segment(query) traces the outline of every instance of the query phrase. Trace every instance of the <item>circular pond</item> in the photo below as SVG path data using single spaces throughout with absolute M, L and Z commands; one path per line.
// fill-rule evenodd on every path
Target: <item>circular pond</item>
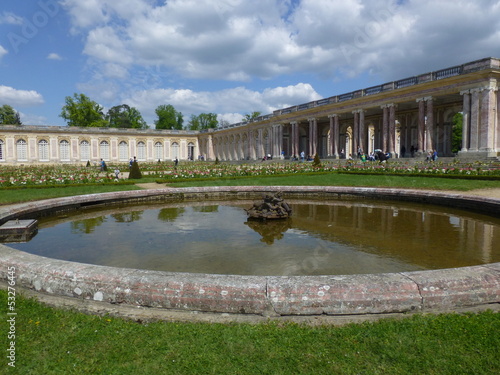
M 470 266 L 500 261 L 500 218 L 451 208 L 417 203 L 376 201 L 352 198 L 347 200 L 322 201 L 316 200 L 287 200 L 294 211 L 290 219 L 263 222 L 247 220 L 245 209 L 251 207 L 253 201 L 215 201 L 172 203 L 125 204 L 81 210 L 39 219 L 39 233 L 30 242 L 8 245 L 16 249 L 46 257 L 83 263 L 138 269 L 178 272 L 243 275 L 341 275 L 404 272 Z

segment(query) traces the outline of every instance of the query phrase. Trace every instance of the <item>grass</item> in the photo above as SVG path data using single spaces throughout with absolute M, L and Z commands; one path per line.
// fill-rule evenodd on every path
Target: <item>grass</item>
M 360 186 L 420 189 L 465 191 L 475 189 L 500 187 L 500 182 L 496 181 L 466 180 L 462 180 L 427 177 L 418 177 L 361 175 L 330 173 L 324 174 L 317 174 L 290 176 L 274 176 L 235 178 L 223 178 L 214 180 L 198 181 L 186 181 L 169 183 L 168 186 L 177 187 L 206 186 L 242 186 L 247 185 L 270 186 Z
M 0 205 L 10 204 L 45 199 L 79 195 L 92 194 L 117 191 L 134 190 L 140 189 L 135 185 L 117 185 L 108 184 L 104 185 L 76 186 L 55 187 L 39 188 L 0 189 Z
M 399 320 L 386 319 L 373 323 L 353 324 L 342 327 L 268 323 L 255 325 L 159 322 L 143 324 L 107 316 L 95 316 L 48 307 L 18 294 L 16 298 L 16 369 L 8 368 L 5 352 L 8 347 L 7 293 L 0 289 L 0 330 L 4 338 L 4 354 L 0 367 L 0 373 L 29 374 L 315 374 L 500 374 L 500 357 L 497 352 L 500 345 L 500 314 L 491 311 L 475 314 L 416 315 Z M 169 186 L 258 185 L 325 185 L 374 186 L 450 190 L 466 190 L 499 186 L 498 182 L 385 176 L 360 176 L 333 174 L 320 175 L 222 180 L 173 184 Z M 138 187 L 123 185 L 7 190 L 0 190 L 0 204 L 64 196 L 134 189 Z M 152 182 L 142 179 L 137 183 Z
M 18 296 L 16 302 L 17 314 L 16 331 L 16 370 L 11 373 L 28 374 L 343 374 L 495 374 L 500 371 L 498 351 L 500 344 L 500 315 L 489 311 L 477 314 L 417 315 L 400 320 L 383 320 L 373 323 L 353 324 L 342 327 L 268 323 L 255 325 L 157 322 L 143 324 L 107 316 L 91 316 L 69 311 L 49 308 L 33 300 Z M 6 316 L 6 291 L 0 291 L 2 316 Z M 5 318 L 0 321 L 1 332 L 7 332 L 7 323 Z M 4 356 L 2 368 L 7 364 Z

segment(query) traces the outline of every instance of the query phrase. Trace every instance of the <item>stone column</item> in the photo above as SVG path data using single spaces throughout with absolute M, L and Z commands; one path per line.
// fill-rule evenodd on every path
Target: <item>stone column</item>
M 349 153 L 351 153 L 353 157 L 353 159 L 357 156 L 359 143 L 359 112 L 360 111 L 356 110 L 352 112 L 354 116 L 353 126 L 352 143 L 352 150 L 349 150 Z
M 309 153 L 313 158 L 317 151 L 317 141 L 318 143 L 317 134 L 317 119 L 315 118 L 308 118 L 309 124 Z
M 426 116 L 425 126 L 426 130 L 426 137 L 425 135 L 426 143 L 426 151 L 433 151 L 435 148 L 434 124 L 433 103 L 432 97 L 425 97 L 424 99 L 426 102 L 427 107 Z
M 258 130 L 258 143 L 256 148 L 257 150 L 257 156 L 256 154 L 257 159 L 262 159 L 264 155 L 263 138 L 263 129 L 261 128 L 259 129 Z
M 470 114 L 471 112 L 470 119 L 470 144 L 469 151 L 477 152 L 479 148 L 479 133 L 480 99 L 479 97 L 481 89 L 477 88 L 471 90 L 471 109 Z
M 479 151 L 487 153 L 487 156 L 495 150 L 495 117 L 497 108 L 496 107 L 496 94 L 497 88 L 492 85 L 482 88 L 481 97 L 480 128 Z
M 461 152 L 467 152 L 469 147 L 469 139 L 471 112 L 471 97 L 470 90 L 465 90 L 460 92 L 461 95 L 463 95 L 463 111 L 462 134 L 462 145 Z
M 396 136 L 395 123 L 396 119 L 395 115 L 396 105 L 394 104 L 390 104 L 388 105 L 389 109 L 389 128 L 388 147 L 388 151 L 391 153 L 392 157 L 395 157 L 395 146 Z
M 298 123 L 296 122 L 292 122 L 290 123 L 291 127 L 291 148 L 290 153 L 291 151 L 291 157 L 295 156 L 297 157 L 299 156 L 298 151 Z
M 360 109 L 359 111 L 358 109 L 359 115 L 359 144 L 365 154 L 368 154 L 368 141 L 366 129 L 365 124 L 365 111 L 364 109 Z
M 424 145 L 425 123 L 425 99 L 420 97 L 417 101 L 419 105 L 418 121 L 417 142 L 417 152 L 421 154 L 424 150 Z
M 206 160 L 214 160 L 215 158 L 214 159 L 213 141 L 213 136 L 211 135 L 208 136 L 207 145 L 207 149 Z
M 381 148 L 383 153 L 387 152 L 388 142 L 387 143 L 388 137 L 389 129 L 389 121 L 388 106 L 386 105 L 381 106 L 381 107 L 383 111 L 382 128 L 381 141 Z

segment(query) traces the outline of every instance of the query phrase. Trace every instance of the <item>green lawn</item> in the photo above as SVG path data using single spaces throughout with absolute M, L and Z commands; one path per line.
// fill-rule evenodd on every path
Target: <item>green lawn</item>
M 475 314 L 417 315 L 401 320 L 382 320 L 375 323 L 352 324 L 343 327 L 269 323 L 256 325 L 158 322 L 144 324 L 108 317 L 90 316 L 79 313 L 46 307 L 32 300 L 17 296 L 16 349 L 16 371 L 7 371 L 7 357 L 3 356 L 0 373 L 35 374 L 264 374 L 494 374 L 500 373 L 500 358 L 497 351 L 500 346 L 500 314 L 489 312 Z M 0 291 L 1 307 L 3 318 L 0 322 L 1 331 L 7 336 L 6 291 Z
M 354 324 L 342 327 L 268 323 L 256 325 L 158 322 L 143 324 L 116 318 L 85 315 L 81 313 L 47 307 L 31 299 L 16 295 L 16 321 L 15 330 L 16 368 L 9 368 L 7 355 L 9 347 L 7 313 L 7 291 L 0 290 L 0 308 L 3 317 L 0 321 L 0 331 L 3 335 L 4 350 L 0 373 L 27 374 L 313 374 L 500 374 L 500 314 L 491 312 L 468 314 L 417 315 L 400 320 L 382 320 L 375 323 Z M 498 182 L 451 180 L 436 178 L 422 178 L 329 174 L 321 175 L 224 180 L 177 184 L 171 186 L 214 185 L 330 185 L 375 186 L 430 189 L 463 190 L 499 186 Z M 136 189 L 134 185 L 98 186 L 37 189 L 0 190 L 0 204 L 63 196 L 119 190 Z

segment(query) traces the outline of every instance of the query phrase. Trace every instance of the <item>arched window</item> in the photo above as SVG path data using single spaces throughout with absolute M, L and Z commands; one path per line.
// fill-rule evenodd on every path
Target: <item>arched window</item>
M 175 143 L 172 143 L 172 160 L 179 158 L 179 144 L 177 142 L 173 142 Z
M 100 158 L 101 158 L 106 161 L 109 161 L 109 143 L 106 141 L 101 141 L 100 146 Z
M 1 161 L 5 160 L 4 151 L 4 141 L 0 139 L 0 161 Z
M 63 161 L 70 161 L 70 149 L 69 142 L 66 140 L 62 140 L 59 145 L 60 151 L 60 160 Z
M 155 160 L 163 160 L 163 144 L 160 142 L 156 142 L 154 146 L 154 155 Z
M 40 140 L 38 143 L 38 157 L 39 161 L 49 161 L 49 145 L 47 141 L 45 140 Z
M 88 141 L 85 140 L 80 143 L 80 157 L 81 161 L 90 161 L 90 145 Z
M 118 149 L 119 147 L 119 160 L 122 161 L 128 161 L 129 158 L 128 145 L 125 141 L 121 141 L 119 144 Z
M 146 159 L 146 147 L 145 143 L 141 141 L 142 142 L 138 142 L 137 147 L 137 159 L 140 161 L 145 161 Z
M 27 142 L 23 139 L 19 139 L 16 144 L 17 154 L 17 160 L 20 161 L 27 161 Z

